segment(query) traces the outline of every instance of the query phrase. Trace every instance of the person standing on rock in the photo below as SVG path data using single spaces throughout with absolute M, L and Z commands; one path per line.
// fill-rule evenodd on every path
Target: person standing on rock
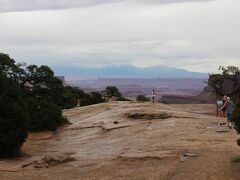
M 235 104 L 231 101 L 230 97 L 227 97 L 227 101 L 225 103 L 222 108 L 223 111 L 224 107 L 226 112 L 228 123 L 228 125 L 230 129 L 233 127 L 233 113 L 236 108 Z
M 155 103 L 155 90 L 153 88 L 152 93 L 152 103 Z

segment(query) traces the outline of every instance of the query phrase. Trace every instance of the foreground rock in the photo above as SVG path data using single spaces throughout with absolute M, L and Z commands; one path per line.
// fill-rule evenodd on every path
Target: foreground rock
M 45 157 L 43 158 L 39 161 L 33 161 L 33 162 L 22 165 L 22 168 L 30 167 L 37 168 L 48 168 L 52 166 L 54 166 L 65 163 L 72 161 L 75 161 L 75 158 L 70 157 L 66 156 L 48 156 L 50 157 Z
M 218 122 L 225 123 L 224 119 L 214 117 L 215 107 L 211 105 L 174 105 L 124 102 L 125 103 L 114 102 L 69 110 L 63 112 L 73 124 L 69 126 L 59 129 L 55 134 L 47 132 L 45 133 L 31 134 L 27 142 L 24 144 L 23 151 L 28 156 L 17 159 L 0 161 L 0 179 L 70 179 L 171 179 L 237 179 L 240 166 L 231 162 L 232 158 L 240 153 L 240 150 L 236 144 L 236 134 L 234 130 L 230 130 L 225 126 L 218 127 Z M 198 113 L 207 111 L 209 115 Z M 212 109 L 212 116 L 209 110 Z

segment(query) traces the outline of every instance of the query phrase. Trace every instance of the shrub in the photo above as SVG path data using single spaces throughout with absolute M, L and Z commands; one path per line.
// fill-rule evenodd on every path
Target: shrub
M 37 131 L 49 130 L 53 131 L 57 129 L 57 127 L 63 124 L 66 120 L 62 115 L 62 113 L 61 108 L 52 102 L 44 99 L 40 100 L 38 100 L 34 98 L 29 98 L 27 101 L 28 113 L 29 111 L 30 117 L 30 131 L 36 132 Z
M 115 100 L 120 101 L 133 101 L 124 97 L 120 97 Z
M 80 106 L 83 106 L 92 105 L 92 99 L 90 94 L 86 93 L 84 93 L 84 95 L 80 100 Z
M 85 92 L 84 94 L 84 91 L 76 87 L 72 87 L 68 86 L 66 87 L 64 87 L 62 97 L 63 95 L 62 99 L 62 103 L 60 105 L 62 109 L 70 109 L 76 107 L 78 103 L 78 100 L 83 99 L 86 94 Z
M 28 134 L 28 113 L 26 112 L 24 104 L 21 97 L 21 92 L 19 88 L 16 83 L 6 77 L 2 75 L 0 75 L 0 156 L 3 157 L 7 157 L 16 156 L 20 154 L 20 149 Z
M 77 106 L 77 99 L 76 94 L 69 92 L 64 92 L 63 95 L 63 102 L 61 107 L 63 108 L 61 109 L 69 109 L 73 108 Z
M 137 101 L 142 102 L 146 102 L 150 101 L 150 99 L 143 95 L 138 95 L 136 98 Z
M 99 92 L 91 92 L 90 95 L 91 95 L 92 103 L 93 104 L 103 103 L 104 101 L 104 100 L 101 93 Z

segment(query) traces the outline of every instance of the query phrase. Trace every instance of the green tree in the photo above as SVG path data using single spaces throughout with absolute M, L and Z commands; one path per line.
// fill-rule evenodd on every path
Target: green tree
M 77 106 L 78 99 L 76 94 L 73 93 L 68 91 L 64 91 L 63 96 L 63 101 L 61 105 L 62 109 L 69 109 L 73 108 Z
M 64 88 L 61 80 L 57 78 L 54 76 L 54 72 L 47 66 L 43 65 L 38 67 L 37 65 L 31 65 L 27 66 L 25 71 L 25 75 L 22 75 L 21 80 L 22 87 L 26 86 L 26 83 L 30 84 L 32 90 L 27 92 L 27 96 L 37 97 L 38 98 L 47 99 L 54 102 L 55 104 L 60 105 L 62 102 L 63 92 Z
M 67 121 L 66 120 L 62 115 L 61 108 L 54 103 L 50 101 L 44 99 L 38 100 L 35 98 L 29 98 L 26 100 L 27 104 L 27 108 L 30 115 L 30 119 L 31 119 L 29 127 L 30 127 L 30 131 L 34 131 L 32 132 L 47 130 L 53 131 L 57 129 L 57 127 L 65 123 Z
M 7 156 L 16 156 L 20 154 L 20 149 L 28 134 L 28 114 L 25 108 L 24 102 L 22 98 L 22 94 L 18 84 L 16 83 L 17 79 L 17 74 L 18 68 L 15 64 L 15 61 L 5 54 L 0 54 L 0 157 Z
M 104 101 L 104 100 L 101 93 L 99 92 L 91 92 L 90 95 L 91 95 L 92 103 L 93 104 L 103 103 Z
M 225 67 L 220 66 L 219 68 L 220 74 L 213 74 L 209 76 L 209 80 L 208 84 L 212 87 L 216 94 L 216 95 L 221 96 L 225 95 L 230 96 L 234 96 L 238 94 L 240 90 L 240 71 L 238 67 L 231 66 Z
M 64 87 L 63 94 L 63 100 L 61 106 L 64 109 L 68 109 L 76 107 L 78 103 L 78 99 L 79 101 L 82 97 L 83 99 L 85 92 L 80 89 L 76 87 L 74 87 L 66 86 L 68 87 Z
M 91 94 L 87 93 L 86 94 L 85 92 L 83 97 L 81 97 L 80 102 L 81 107 L 82 106 L 86 106 L 94 104 L 92 98 Z
M 105 96 L 109 98 L 114 97 L 118 98 L 123 96 L 122 95 L 117 87 L 113 86 L 107 86 L 105 90 L 103 90 L 104 97 Z
M 18 80 L 19 74 L 21 71 L 21 70 L 18 65 L 15 64 L 15 60 L 11 58 L 10 57 L 8 54 L 0 53 L 0 68 L 1 74 L 15 81 L 16 83 Z
M 24 104 L 26 104 L 26 110 L 30 117 L 29 121 L 30 131 L 55 130 L 59 126 L 67 121 L 63 118 L 61 110 L 60 105 L 64 104 L 64 95 L 63 97 L 64 88 L 61 80 L 60 80 L 54 76 L 54 72 L 47 66 L 41 65 L 43 66 L 31 65 L 27 66 L 24 64 L 16 64 L 15 61 L 5 54 L 0 54 L 0 71 L 2 76 L 14 82 L 16 87 L 24 98 Z M 8 85 L 2 87 L 5 89 L 7 89 L 11 87 L 9 83 Z M 14 98 L 9 100 L 10 103 L 15 100 Z M 21 107 L 25 107 L 22 104 Z

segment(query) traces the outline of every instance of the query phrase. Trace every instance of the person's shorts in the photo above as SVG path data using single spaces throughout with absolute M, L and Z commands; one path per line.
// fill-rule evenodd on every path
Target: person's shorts
M 222 112 L 225 112 L 226 110 L 226 108 L 224 108 L 223 107 Z
M 228 111 L 227 116 L 227 120 L 231 122 L 234 120 L 232 120 L 233 118 L 233 113 L 229 113 Z

